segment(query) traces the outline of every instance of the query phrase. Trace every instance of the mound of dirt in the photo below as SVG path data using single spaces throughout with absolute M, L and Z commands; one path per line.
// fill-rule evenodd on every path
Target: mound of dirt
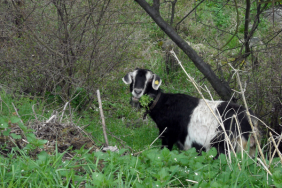
M 45 123 L 35 120 L 28 123 L 27 128 L 35 130 L 34 133 L 37 139 L 47 140 L 47 142 L 43 148 L 38 148 L 33 150 L 29 155 L 34 156 L 41 151 L 45 151 L 50 154 L 54 153 L 56 149 L 61 153 L 67 150 L 70 151 L 82 149 L 81 148 L 83 145 L 85 149 L 90 149 L 90 152 L 97 151 L 99 150 L 92 138 L 80 127 L 73 124 L 65 124 L 57 122 L 53 122 Z M 11 130 L 8 136 L 3 135 L 5 134 L 1 134 L 0 139 L 0 153 L 5 154 L 10 153 L 13 147 L 17 147 L 20 149 L 22 149 L 29 143 L 25 135 L 20 127 L 15 123 L 9 123 L 9 127 Z M 12 133 L 16 135 L 20 135 L 22 137 L 18 139 L 14 137 L 16 136 L 11 136 Z

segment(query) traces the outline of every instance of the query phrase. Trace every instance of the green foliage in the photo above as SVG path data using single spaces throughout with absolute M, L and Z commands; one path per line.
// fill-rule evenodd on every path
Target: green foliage
M 21 120 L 18 116 L 15 116 L 15 112 L 11 113 L 9 109 L 13 109 L 13 105 L 7 105 L 6 108 L 2 108 L 1 114 L 2 116 L 0 119 L 0 138 L 3 134 L 3 139 L 10 137 L 16 140 L 17 139 L 21 139 L 22 137 L 21 135 L 13 133 L 11 133 L 11 126 L 17 126 L 22 130 L 22 134 L 26 137 L 29 143 L 25 146 L 24 150 L 28 151 L 29 152 L 34 150 L 38 148 L 43 148 L 44 144 L 48 141 L 47 140 L 43 140 L 37 139 L 33 132 L 35 131 L 31 129 L 30 129 L 23 124 Z M 16 107 L 20 106 L 19 107 L 18 111 L 22 113 L 32 114 L 32 107 L 30 107 L 38 101 L 34 100 L 31 100 L 28 98 L 23 97 L 18 99 L 18 101 L 14 101 Z M 5 103 L 7 104 L 11 104 L 13 100 L 11 96 L 7 95 L 4 91 L 0 93 L 2 99 L 7 102 Z M 22 121 L 23 120 L 31 118 L 31 116 L 29 115 L 25 115 L 22 117 Z M 5 145 L 2 145 L 4 143 L 1 143 L 3 149 L 5 149 Z
M 72 159 L 63 159 L 64 153 L 55 153 L 50 155 L 45 152 L 38 153 L 36 161 L 27 156 L 25 151 L 15 149 L 6 157 L 0 156 L 0 186 L 5 187 L 27 187 L 31 185 L 35 187 L 162 187 L 265 187 L 273 186 L 281 187 L 281 166 L 276 159 L 272 160 L 277 164 L 270 167 L 273 177 L 267 175 L 264 169 L 256 159 L 253 160 L 244 155 L 243 159 L 232 156 L 232 163 L 229 163 L 224 155 L 220 155 L 219 159 L 213 160 L 217 150 L 212 149 L 199 155 L 194 148 L 186 151 L 152 149 L 148 147 L 158 134 L 154 122 L 140 120 L 143 114 L 131 108 L 129 101 L 131 95 L 128 88 L 120 79 L 131 66 L 149 68 L 161 77 L 163 81 L 162 88 L 165 92 L 178 93 L 184 93 L 196 96 L 192 84 L 186 81 L 186 75 L 180 70 L 167 75 L 165 72 L 164 55 L 162 51 L 159 39 L 165 37 L 165 33 L 146 15 L 141 15 L 134 13 L 131 19 L 127 20 L 127 14 L 121 14 L 114 18 L 114 25 L 124 23 L 137 21 L 142 24 L 133 24 L 132 28 L 128 23 L 125 28 L 121 27 L 110 35 L 123 41 L 118 31 L 122 33 L 133 28 L 138 34 L 128 37 L 133 45 L 122 49 L 130 49 L 130 53 L 125 56 L 108 61 L 109 52 L 105 50 L 105 43 L 108 38 L 101 39 L 101 49 L 105 57 L 101 59 L 99 55 L 90 55 L 92 48 L 81 44 L 85 57 L 75 61 L 76 74 L 72 77 L 65 78 L 68 83 L 73 77 L 79 82 L 90 75 L 92 75 L 87 81 L 93 90 L 100 86 L 103 106 L 108 133 L 115 136 L 109 136 L 110 145 L 116 145 L 120 148 L 131 148 L 131 150 L 121 150 L 117 153 L 107 152 L 89 153 L 82 148 L 74 153 Z M 221 0 L 203 2 L 197 9 L 197 20 L 185 19 L 189 24 L 184 23 L 187 40 L 197 44 L 212 38 L 217 42 L 211 46 L 220 46 L 230 38 L 229 34 L 219 32 L 214 26 L 232 33 L 234 29 L 234 11 L 229 4 Z M 11 133 L 9 121 L 16 124 L 23 130 L 29 144 L 23 149 L 31 152 L 37 148 L 42 148 L 47 140 L 37 140 L 33 131 L 22 124 L 19 118 L 12 114 L 13 110 L 12 101 L 16 105 L 24 122 L 34 119 L 31 106 L 35 105 L 35 110 L 44 116 L 49 117 L 52 110 L 48 113 L 43 110 L 44 102 L 33 98 L 21 97 L 12 98 L 1 92 L 1 98 L 8 105 L 1 106 L 0 129 L 1 136 L 9 136 L 14 139 L 21 139 L 21 135 Z M 79 125 L 88 125 L 86 131 L 91 133 L 97 145 L 104 143 L 97 101 L 90 101 L 90 109 L 84 109 L 80 106 L 92 94 L 81 85 L 70 88 L 72 96 L 76 96 L 71 102 L 71 107 L 81 112 L 73 112 L 72 120 Z M 57 57 L 44 53 L 46 57 L 35 52 L 35 47 L 30 43 L 26 49 L 37 55 L 40 62 L 26 64 L 32 68 L 28 77 L 20 73 L 19 78 L 29 78 L 24 83 L 29 83 L 33 87 L 37 81 L 41 81 L 34 90 L 46 82 L 45 71 L 49 70 L 46 62 L 58 62 Z M 62 97 L 63 83 L 60 87 L 53 77 L 48 74 L 53 90 L 46 90 L 44 99 L 56 109 L 60 108 L 63 103 Z M 187 71 L 197 80 L 202 80 L 202 75 L 184 53 L 180 52 L 178 56 Z M 238 45 L 244 31 L 243 21 L 239 27 L 238 37 L 236 37 L 228 44 L 227 48 L 233 48 Z M 269 35 L 269 25 L 264 18 L 260 18 L 259 32 L 263 35 Z M 109 62 L 131 62 L 135 62 L 125 67 L 115 66 L 110 74 L 106 70 L 113 65 Z M 45 38 L 52 35 L 42 35 L 47 43 L 56 50 L 58 46 L 52 38 Z M 57 31 L 60 24 L 45 19 L 47 27 Z M 214 56 L 204 60 L 214 68 L 219 65 L 214 59 L 221 56 Z M 46 6 L 47 18 L 54 16 L 58 12 L 54 8 Z M 142 105 L 147 109 L 151 99 L 145 96 L 140 99 Z M 90 41 L 92 33 L 101 34 L 99 30 L 91 31 L 85 36 L 86 44 Z M 145 148 L 143 152 L 136 157 L 130 154 Z M 189 1 L 179 1 L 182 7 L 187 7 Z M 109 39 L 108 48 L 113 53 L 113 44 Z M 178 11 L 175 16 L 178 21 L 183 18 Z M 85 62 L 95 62 L 90 70 Z M 77 31 L 85 31 L 81 29 L 83 22 L 79 22 Z M 91 16 L 89 24 L 94 25 L 96 21 Z M 97 65 L 99 61 L 108 63 L 101 67 Z M 202 26 L 198 21 L 208 24 L 211 28 Z M 240 8 L 240 18 L 244 17 L 244 12 Z M 159 140 L 153 145 L 157 147 L 161 145 Z M 18 42 L 23 43 L 24 39 L 15 38 Z M 43 73 L 35 70 L 42 66 Z M 29 53 L 24 51 L 25 57 L 30 57 Z M 98 77 L 102 75 L 103 80 L 97 79 L 96 72 Z M 132 5 L 125 6 L 127 11 Z M 256 9 L 253 9 L 251 14 L 255 14 Z M 168 15 L 167 12 L 160 12 L 164 15 Z M 81 4 L 88 5 L 83 0 Z M 49 57 L 56 57 L 54 61 Z M 223 71 L 223 76 L 228 75 Z M 152 4 L 152 0 L 146 1 Z M 223 38 L 217 38 L 220 34 Z M 59 79 L 65 75 L 59 75 Z M 48 30 L 43 29 L 47 34 Z M 37 28 L 46 28 L 41 26 Z
M 272 177 L 266 178 L 266 172 L 261 166 L 257 166 L 258 162 L 246 158 L 242 159 L 232 156 L 232 164 L 229 163 L 225 155 L 220 155 L 218 159 L 214 160 L 213 157 L 217 154 L 214 148 L 207 152 L 203 152 L 200 157 L 194 148 L 184 152 L 170 151 L 166 148 L 162 150 L 156 149 L 147 149 L 137 156 L 134 156 L 124 149 L 122 149 L 118 152 L 98 152 L 90 153 L 81 151 L 77 151 L 80 155 L 76 155 L 70 160 L 62 160 L 63 154 L 48 155 L 45 151 L 38 154 L 37 159 L 33 160 L 24 155 L 16 158 L 5 158 L 0 155 L 0 162 L 2 166 L 0 174 L 0 183 L 2 186 L 7 185 L 24 187 L 31 184 L 37 187 L 44 187 L 52 185 L 71 186 L 79 187 L 83 184 L 86 187 L 191 187 L 230 187 L 230 185 L 240 187 L 268 187 L 272 185 L 279 187 L 281 186 L 281 172 L 281 164 L 273 174 L 273 182 Z M 237 167 L 240 163 L 240 169 Z
M 93 93 L 89 93 L 89 95 L 86 90 L 83 88 L 77 88 L 74 94 L 75 97 L 72 99 L 71 103 L 72 107 L 78 110 L 79 111 L 81 111 L 83 109 L 82 105 L 85 100 L 89 98 L 87 97 Z
M 73 153 L 73 159 L 63 159 L 64 153 L 58 153 L 58 151 L 50 155 L 43 151 L 37 155 L 35 160 L 29 157 L 25 151 L 30 152 L 37 148 L 41 148 L 47 141 L 37 139 L 31 130 L 22 125 L 20 118 L 9 113 L 8 108 L 2 111 L 2 116 L 0 119 L 1 131 L 8 131 L 2 134 L 8 134 L 15 139 L 20 139 L 20 135 L 10 134 L 9 123 L 16 124 L 22 128 L 29 144 L 22 150 L 14 148 L 8 156 L 9 157 L 0 156 L 0 186 L 5 187 L 26 187 L 30 185 L 38 187 L 62 186 L 87 187 L 230 187 L 230 185 L 241 187 L 267 187 L 273 184 L 278 187 L 281 185 L 281 164 L 271 166 L 270 170 L 273 172 L 273 182 L 271 177 L 267 178 L 266 172 L 262 166 L 258 166 L 258 162 L 244 155 L 243 159 L 231 155 L 232 163 L 230 163 L 225 155 L 220 155 L 218 159 L 213 159 L 217 154 L 216 149 L 213 148 L 207 152 L 202 152 L 200 156 L 193 147 L 189 150 L 180 152 L 176 150 L 170 151 L 165 148 L 163 150 L 146 147 L 155 139 L 158 134 L 158 130 L 154 127 L 154 123 L 150 121 L 137 128 L 127 127 L 126 122 L 123 118 L 136 116 L 136 112 L 132 110 L 128 102 L 129 96 L 125 95 L 121 96 L 118 102 L 111 98 L 107 98 L 111 93 L 104 92 L 102 96 L 106 99 L 103 103 L 106 118 L 107 130 L 123 140 L 121 148 L 126 144 L 135 150 L 146 149 L 137 156 L 131 155 L 136 151 L 122 149 L 118 152 L 96 152 L 90 153 L 82 148 Z M 102 131 L 100 123 L 99 112 L 94 109 L 90 112 L 84 112 L 81 124 L 91 124 L 86 131 L 91 131 L 95 140 L 103 141 Z M 20 101 L 24 109 L 20 109 L 19 112 L 25 111 L 33 105 L 32 101 L 21 98 Z M 116 93 L 124 93 L 129 89 L 120 84 Z M 110 145 L 116 145 L 120 141 L 111 136 L 109 137 Z M 9 96 L 1 95 L 1 98 L 7 100 L 12 100 Z M 157 146 L 161 144 L 158 140 L 154 145 Z M 112 114 L 118 110 L 119 109 L 118 115 Z M 277 159 L 272 160 L 277 164 Z
M 145 94 L 145 95 L 142 96 L 139 101 L 142 107 L 147 108 L 145 109 L 149 110 L 149 105 L 153 100 L 151 97 Z

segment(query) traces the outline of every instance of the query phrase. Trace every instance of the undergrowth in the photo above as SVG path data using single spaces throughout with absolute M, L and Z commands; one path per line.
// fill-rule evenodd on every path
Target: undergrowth
M 142 125 L 130 124 L 126 125 L 126 120 L 122 119 L 123 113 L 114 115 L 110 118 L 106 118 L 108 133 L 110 140 L 110 145 L 118 145 L 119 152 L 104 152 L 98 151 L 94 152 L 82 148 L 74 151 L 70 154 L 68 149 L 61 153 L 57 150 L 53 153 L 48 153 L 42 149 L 44 145 L 47 141 L 36 139 L 31 129 L 27 129 L 24 124 L 29 121 L 34 118 L 34 113 L 31 106 L 41 101 L 34 101 L 24 97 L 18 98 L 21 103 L 17 103 L 19 115 L 23 115 L 24 125 L 14 112 L 11 104 L 14 99 L 9 94 L 1 93 L 2 102 L 1 115 L 1 134 L 8 134 L 10 124 L 18 124 L 24 132 L 29 143 L 22 151 L 15 145 L 9 153 L 0 156 L 0 183 L 1 187 L 108 187 L 231 187 L 265 187 L 274 186 L 278 187 L 282 186 L 281 180 L 282 176 L 281 164 L 278 158 L 274 159 L 269 168 L 272 176 L 268 174 L 257 158 L 253 159 L 249 158 L 246 154 L 237 156 L 231 155 L 231 164 L 225 155 L 221 154 L 217 160 L 213 158 L 218 154 L 214 148 L 207 152 L 202 152 L 200 156 L 194 148 L 186 151 L 179 151 L 176 149 L 170 152 L 167 148 L 161 150 L 159 141 L 149 146 L 158 134 L 157 130 L 151 121 L 139 122 Z M 87 129 L 97 141 L 97 145 L 102 147 L 103 140 L 100 122 L 93 119 L 98 119 L 98 113 L 95 109 L 89 114 L 84 114 L 84 117 L 78 121 L 74 118 L 79 125 L 83 125 L 86 123 L 92 123 Z M 116 106 L 108 102 L 104 102 L 104 106 L 109 105 L 109 109 L 106 109 L 106 116 L 110 115 L 109 111 Z M 37 148 L 41 148 L 41 152 L 35 156 L 30 153 Z M 39 107 L 34 111 L 39 114 L 45 108 Z M 10 136 L 14 139 L 18 139 L 15 134 Z M 43 122 L 48 117 L 42 117 Z M 44 114 L 51 116 L 51 112 Z M 115 117 L 121 116 L 120 120 Z M 70 113 L 64 116 L 69 117 Z M 4 147 L 3 142 L 0 147 Z M 20 114 L 21 111 L 26 114 Z M 128 123 L 132 123 L 131 119 Z
M 23 152 L 15 153 L 16 149 L 9 154 L 18 157 L 0 157 L 1 169 L 0 171 L 1 187 L 51 187 L 55 185 L 61 187 L 155 187 L 254 187 L 268 187 L 272 184 L 280 188 L 282 173 L 280 164 L 272 169 L 274 172 L 272 177 L 254 160 L 244 156 L 244 159 L 232 157 L 232 163 L 228 163 L 225 155 L 221 154 L 217 160 L 212 159 L 216 155 L 216 151 L 213 147 L 208 153 L 203 152 L 200 157 L 194 148 L 183 152 L 156 149 L 148 149 L 135 156 L 123 148 L 118 152 L 96 152 L 90 153 L 86 150 L 81 149 L 76 151 L 76 155 L 69 160 L 62 160 L 64 153 L 56 153 L 50 155 L 43 151 L 38 155 L 36 160 L 31 159 Z

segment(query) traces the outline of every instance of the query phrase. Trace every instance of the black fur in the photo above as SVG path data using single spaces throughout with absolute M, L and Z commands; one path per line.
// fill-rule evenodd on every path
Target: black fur
M 190 117 L 193 112 L 194 108 L 198 105 L 199 99 L 187 95 L 181 94 L 172 94 L 162 93 L 160 98 L 158 102 L 154 108 L 149 112 L 150 117 L 152 118 L 157 125 L 159 129 L 159 133 L 162 133 L 165 128 L 167 127 L 166 131 L 162 134 L 162 145 L 166 147 L 171 150 L 173 146 L 176 142 L 180 142 L 180 144 L 184 145 L 185 140 L 188 133 L 187 127 L 190 120 Z M 149 86 L 148 91 L 152 91 Z

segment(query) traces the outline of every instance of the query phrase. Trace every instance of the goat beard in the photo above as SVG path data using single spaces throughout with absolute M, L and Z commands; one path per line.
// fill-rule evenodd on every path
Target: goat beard
M 133 97 L 132 96 L 130 103 L 132 106 L 133 107 L 139 109 L 140 107 L 139 98 Z

